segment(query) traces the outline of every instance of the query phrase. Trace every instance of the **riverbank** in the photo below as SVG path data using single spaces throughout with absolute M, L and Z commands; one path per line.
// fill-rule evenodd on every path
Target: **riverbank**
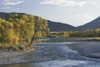
M 57 37 L 61 39 L 72 40 L 78 40 L 91 41 L 100 41 L 100 37 Z
M 0 65 L 13 64 L 23 63 L 30 62 L 36 62 L 47 61 L 51 60 L 64 59 L 68 58 L 68 55 L 70 57 L 68 54 L 67 56 L 67 51 L 65 46 L 66 46 L 67 43 L 63 44 L 47 44 L 49 45 L 45 44 L 40 44 L 36 45 L 38 44 L 35 45 L 37 49 L 36 51 L 22 52 L 8 52 L 0 51 Z M 65 50 L 62 49 L 65 48 Z M 61 45 L 63 46 L 60 46 Z
M 31 55 L 32 53 L 33 55 L 33 52 L 37 49 L 33 48 L 29 48 L 31 49 L 27 48 L 27 50 L 21 51 L 17 51 L 9 50 L 11 51 L 5 50 L 0 50 L 0 65 L 13 64 L 24 63 L 29 62 L 29 60 L 25 60 L 25 58 Z

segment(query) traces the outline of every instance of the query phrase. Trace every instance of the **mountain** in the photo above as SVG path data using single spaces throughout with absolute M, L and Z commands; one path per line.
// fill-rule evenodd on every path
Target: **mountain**
M 68 31 L 75 31 L 79 29 L 75 27 L 68 24 L 61 23 L 59 22 L 55 22 L 47 20 L 48 22 L 48 28 L 50 28 L 50 31 L 53 32 Z M 0 12 L 0 18 L 7 20 L 8 20 L 10 14 L 20 14 L 18 15 L 26 14 L 24 13 L 8 13 Z M 35 16 L 36 19 L 38 16 Z
M 65 24 L 60 22 L 56 22 L 50 21 L 48 19 L 48 27 L 51 29 L 49 30 L 53 32 L 66 31 L 77 31 L 79 29 L 75 27 L 68 24 Z
M 82 30 L 91 29 L 95 29 L 100 28 L 100 17 L 97 18 L 90 22 L 81 26 L 76 27 Z

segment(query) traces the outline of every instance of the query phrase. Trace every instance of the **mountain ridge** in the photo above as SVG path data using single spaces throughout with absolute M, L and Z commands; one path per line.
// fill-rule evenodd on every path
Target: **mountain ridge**
M 75 31 L 79 30 L 79 29 L 71 25 L 59 22 L 56 22 L 48 20 L 47 19 L 48 23 L 48 29 L 49 27 L 51 32 L 55 32 L 68 31 Z M 25 14 L 27 13 L 20 13 L 14 12 L 10 13 L 0 12 L 0 18 L 7 20 L 8 20 L 10 14 L 17 14 L 20 15 Z M 35 18 L 38 18 L 38 16 L 35 16 Z M 28 15 L 29 14 L 27 14 L 27 15 Z M 45 20 L 46 20 L 46 19 L 45 18 Z
M 95 29 L 100 28 L 100 16 L 95 19 L 83 25 L 76 27 L 82 30 L 91 29 Z

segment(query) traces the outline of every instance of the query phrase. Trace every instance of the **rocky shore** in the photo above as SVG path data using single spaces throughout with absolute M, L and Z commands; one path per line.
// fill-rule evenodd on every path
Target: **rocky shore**
M 36 50 L 32 48 L 32 49 L 24 51 L 18 51 L 20 52 L 16 51 L 6 51 L 0 50 L 0 65 L 13 64 L 22 63 L 29 62 L 29 60 L 25 60 L 25 58 L 31 55 L 32 54 L 34 54 L 32 53 Z
M 77 55 L 77 53 L 72 51 L 68 51 L 70 49 L 65 46 L 67 45 L 61 45 L 61 46 L 58 44 L 59 45 L 55 44 L 50 45 L 52 44 L 45 45 L 47 44 L 44 45 L 35 45 L 37 48 L 38 49 L 34 51 L 33 49 L 33 51 L 23 52 L 10 52 L 0 51 L 0 65 L 13 64 L 21 63 L 32 62 L 37 62 L 41 61 L 54 60 L 60 59 L 73 58 L 72 55 L 73 53 L 73 55 Z M 69 53 L 71 52 L 72 54 Z

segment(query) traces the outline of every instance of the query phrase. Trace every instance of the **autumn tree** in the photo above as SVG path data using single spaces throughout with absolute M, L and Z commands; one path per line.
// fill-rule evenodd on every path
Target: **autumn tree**
M 34 33 L 34 28 L 35 20 L 34 16 L 30 15 L 25 15 L 27 14 L 21 15 L 15 14 L 11 14 L 9 20 L 9 22 L 13 23 L 14 27 L 15 28 L 13 28 L 16 35 L 17 36 L 19 37 L 19 41 L 22 42 L 24 42 L 29 43 L 31 40 L 32 36 Z
M 32 37 L 31 41 L 29 45 L 31 45 L 36 36 L 42 35 L 44 32 L 45 34 L 44 35 L 47 35 L 49 31 L 49 28 L 47 28 L 48 24 L 48 21 L 44 20 L 42 17 L 38 17 L 36 21 L 35 19 L 34 30 L 34 35 Z M 37 34 L 38 34 L 40 35 L 36 35 Z M 40 31 L 40 34 L 39 33 Z
M 49 28 L 47 28 L 48 24 L 48 22 L 41 17 L 40 17 L 36 19 L 35 18 L 33 15 L 27 15 L 25 14 L 21 15 L 15 14 L 11 14 L 8 21 L 4 20 L 5 19 L 0 19 L 0 46 L 1 46 L 5 47 L 3 46 L 9 47 L 15 45 L 19 45 L 21 43 L 25 43 L 29 45 L 30 46 L 35 38 L 41 37 L 45 37 L 48 36 L 49 32 Z
M 9 47 L 10 46 L 14 44 L 18 45 L 16 44 L 18 44 L 19 37 L 17 37 L 14 33 L 14 29 L 12 28 L 14 28 L 13 24 L 5 20 L 1 19 L 0 20 L 0 43 L 2 43 L 1 46 Z

